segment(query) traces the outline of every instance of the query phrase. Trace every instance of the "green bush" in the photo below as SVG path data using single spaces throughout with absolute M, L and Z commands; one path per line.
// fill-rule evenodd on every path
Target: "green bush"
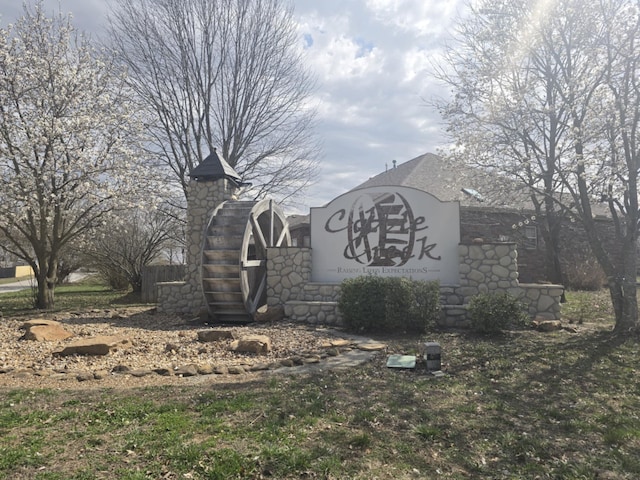
M 440 305 L 439 294 L 439 286 L 437 282 L 414 281 L 404 278 L 389 278 L 369 275 L 343 281 L 341 285 L 341 293 L 338 306 L 343 316 L 345 326 L 350 330 L 362 332 L 395 332 L 402 331 L 423 332 L 434 326 L 438 318 Z
M 480 294 L 473 297 L 469 303 L 468 310 L 473 330 L 482 333 L 496 333 L 510 326 L 520 326 L 525 324 L 529 321 L 529 317 L 523 305 L 514 297 L 507 293 L 493 293 L 489 294 Z

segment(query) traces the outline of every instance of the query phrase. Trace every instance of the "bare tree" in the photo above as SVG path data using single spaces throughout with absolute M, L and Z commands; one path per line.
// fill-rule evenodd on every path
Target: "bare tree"
M 96 269 L 113 288 L 124 288 L 131 286 L 134 292 L 139 292 L 142 287 L 142 276 L 144 267 L 161 257 L 172 236 L 172 231 L 176 229 L 177 220 L 159 210 L 146 211 L 141 209 L 135 209 L 124 215 L 120 215 L 111 222 L 108 228 L 101 229 L 84 243 L 83 253 L 87 266 Z
M 312 132 L 315 112 L 310 103 L 314 80 L 304 65 L 291 9 L 280 0 L 117 0 L 111 20 L 111 40 L 121 60 L 128 68 L 131 84 L 142 100 L 153 111 L 154 119 L 148 126 L 153 140 L 153 151 L 172 172 L 172 178 L 186 191 L 189 173 L 215 146 L 245 182 L 254 184 L 249 194 L 257 198 L 269 194 L 285 199 L 299 193 L 315 178 L 317 168 L 318 146 Z
M 638 34 L 635 24 L 638 18 L 638 5 L 630 0 L 603 0 L 598 3 L 573 0 L 561 0 L 541 9 L 539 3 L 526 0 L 485 0 L 474 4 L 473 14 L 461 23 L 458 48 L 452 48 L 441 76 L 455 90 L 454 100 L 441 106 L 453 137 L 459 144 L 458 155 L 473 163 L 519 180 L 530 193 L 532 201 L 547 223 L 547 246 L 552 250 L 551 267 L 558 270 L 557 254 L 561 221 L 566 217 L 582 221 L 592 250 L 606 274 L 616 315 L 616 330 L 624 331 L 637 326 L 635 283 L 637 211 L 635 132 L 639 122 L 634 81 Z M 603 199 L 608 206 L 616 227 L 615 244 L 613 250 L 595 226 L 596 210 L 602 211 Z
M 0 232 L 6 239 L 3 245 L 7 251 L 26 261 L 34 270 L 38 285 L 36 307 L 52 308 L 60 254 L 71 242 L 102 223 L 107 215 L 136 201 L 147 174 L 137 176 L 136 157 L 141 151 L 141 125 L 122 75 L 108 57 L 93 49 L 87 39 L 76 33 L 68 18 L 61 15 L 48 19 L 39 2 L 33 10 L 25 6 L 24 16 L 7 30 L 0 30 L 0 177 L 2 181 L 0 192 Z

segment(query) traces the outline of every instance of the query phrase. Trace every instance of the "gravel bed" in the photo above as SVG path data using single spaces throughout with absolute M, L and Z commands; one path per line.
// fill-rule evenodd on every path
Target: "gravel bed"
M 260 374 L 260 370 L 277 366 L 293 359 L 326 357 L 330 349 L 341 342 L 339 333 L 333 330 L 288 323 L 279 323 L 271 325 L 225 326 L 211 326 L 189 323 L 185 318 L 156 313 L 155 309 L 146 307 L 129 307 L 120 309 L 81 311 L 62 314 L 0 319 L 0 387 L 49 388 L 81 388 L 126 387 L 208 381 L 247 381 Z M 197 331 L 211 328 L 230 330 L 235 338 L 251 334 L 268 335 L 272 343 L 272 352 L 264 355 L 233 352 L 230 347 L 231 339 L 203 343 L 198 340 Z M 121 335 L 133 342 L 131 347 L 100 356 L 77 355 L 61 356 L 56 354 L 66 345 L 77 340 L 102 335 Z M 38 342 L 21 339 L 25 332 L 22 326 L 25 321 L 33 318 L 40 318 L 59 321 L 65 329 L 75 335 L 62 341 Z M 218 374 L 199 375 L 185 378 L 170 374 L 187 365 L 195 365 L 199 368 L 226 372 L 229 368 L 239 370 L 242 375 Z M 169 373 L 163 375 L 149 372 L 161 369 Z M 136 377 L 132 372 L 148 373 Z M 90 381 L 78 381 L 79 377 Z

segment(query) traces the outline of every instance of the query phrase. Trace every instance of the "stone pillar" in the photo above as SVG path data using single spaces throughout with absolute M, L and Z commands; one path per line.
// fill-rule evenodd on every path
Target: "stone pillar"
M 185 281 L 189 287 L 190 313 L 198 313 L 201 308 L 205 306 L 204 296 L 202 290 L 202 251 L 205 233 L 208 224 L 214 211 L 222 202 L 232 199 L 237 189 L 237 185 L 225 178 L 220 178 L 213 180 L 190 180 L 187 190 L 187 221 L 186 244 L 187 248 L 186 257 L 186 272 Z

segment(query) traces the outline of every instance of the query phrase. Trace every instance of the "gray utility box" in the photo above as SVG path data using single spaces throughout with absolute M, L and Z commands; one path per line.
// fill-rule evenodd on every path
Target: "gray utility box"
M 436 371 L 441 370 L 441 348 L 439 343 L 435 342 L 428 342 L 424 344 L 424 357 L 426 364 L 427 370 L 432 371 Z

